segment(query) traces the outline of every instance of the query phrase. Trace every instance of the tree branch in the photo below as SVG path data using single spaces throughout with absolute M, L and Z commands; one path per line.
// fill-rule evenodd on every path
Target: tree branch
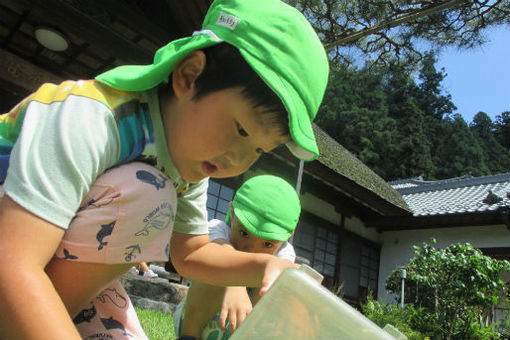
M 394 20 L 381 23 L 376 25 L 356 32 L 331 42 L 324 44 L 325 48 L 328 50 L 340 45 L 344 45 L 352 42 L 381 30 L 398 26 L 406 22 L 426 16 L 428 16 L 434 13 L 457 6 L 462 3 L 468 0 L 452 0 L 447 2 L 436 5 L 431 5 L 425 9 L 417 9 L 410 13 Z

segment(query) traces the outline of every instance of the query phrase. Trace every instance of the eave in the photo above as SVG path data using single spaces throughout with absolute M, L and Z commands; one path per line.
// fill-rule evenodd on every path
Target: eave
M 510 230 L 510 207 L 502 207 L 496 210 L 490 211 L 439 215 L 421 216 L 380 217 L 371 218 L 367 220 L 367 227 L 371 228 L 375 228 L 380 232 L 386 231 L 405 230 L 435 229 L 440 228 L 470 227 L 479 226 L 488 227 L 498 225 L 504 225 Z

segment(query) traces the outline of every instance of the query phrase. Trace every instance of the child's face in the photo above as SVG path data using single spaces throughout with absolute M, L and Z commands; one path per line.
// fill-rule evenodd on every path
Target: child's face
M 233 247 L 237 250 L 245 252 L 262 253 L 273 255 L 276 253 L 283 243 L 282 241 L 268 240 L 263 239 L 255 236 L 248 232 L 235 216 L 236 215 L 231 213 L 231 238 L 230 240 Z
M 279 145 L 288 141 L 288 136 L 283 136 L 277 127 L 271 120 L 271 114 L 261 114 L 262 108 L 254 108 L 252 104 L 242 96 L 240 88 L 230 88 L 209 94 L 198 100 L 194 100 L 192 89 L 182 96 L 176 98 L 173 102 L 165 123 L 167 142 L 172 159 L 181 176 L 188 182 L 197 182 L 206 177 L 220 178 L 236 176 L 246 171 L 259 157 L 264 152 L 269 152 Z

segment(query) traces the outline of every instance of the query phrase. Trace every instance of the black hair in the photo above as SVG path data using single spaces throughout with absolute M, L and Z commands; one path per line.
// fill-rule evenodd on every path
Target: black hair
M 280 98 L 249 65 L 242 56 L 238 49 L 233 46 L 226 43 L 221 43 L 201 50 L 206 54 L 206 66 L 202 72 L 195 81 L 195 87 L 194 100 L 198 100 L 208 94 L 217 91 L 235 87 L 241 87 L 243 96 L 252 103 L 255 108 L 264 108 L 263 113 L 271 115 L 272 122 L 280 128 L 283 135 L 289 135 L 289 120 L 287 111 Z

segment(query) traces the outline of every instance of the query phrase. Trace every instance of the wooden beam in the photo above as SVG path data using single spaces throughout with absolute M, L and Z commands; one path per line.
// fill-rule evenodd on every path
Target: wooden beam
M 372 191 L 364 187 L 353 180 L 328 167 L 318 159 L 311 162 L 305 162 L 304 169 L 304 174 L 316 179 L 329 187 L 346 195 L 361 204 L 383 216 L 402 216 L 411 215 L 411 212 L 390 202 Z M 286 148 L 279 148 L 272 151 L 272 154 L 275 154 L 281 158 L 294 160 L 295 159 Z
M 46 82 L 60 83 L 65 80 L 19 57 L 3 49 L 0 49 L 0 78 L 4 81 L 16 85 L 29 91 L 33 91 L 39 87 L 42 84 Z
M 324 183 L 334 187 L 338 190 L 345 193 L 347 196 L 355 198 L 357 201 L 384 216 L 403 216 L 412 214 L 409 211 L 388 201 L 374 192 L 364 187 L 348 177 L 343 175 L 323 164 L 317 160 L 305 163 L 305 173 L 312 174 L 317 177 Z
M 106 10 L 114 14 L 117 20 L 129 25 L 130 24 L 136 23 L 136 30 L 149 39 L 153 40 L 158 46 L 162 46 L 167 43 L 180 37 L 177 36 L 178 31 L 176 26 L 172 32 L 170 32 L 158 26 L 142 15 L 138 13 L 136 8 L 133 7 L 127 2 L 119 6 L 119 1 L 111 0 L 104 0 L 100 3 Z
M 486 211 L 484 212 L 478 212 L 458 214 L 423 216 L 389 217 L 377 217 L 366 221 L 367 227 L 371 228 L 375 228 L 379 231 L 406 230 L 432 229 L 443 228 L 482 226 L 506 225 L 504 212 L 500 211 Z
M 142 47 L 119 34 L 110 28 L 107 23 L 98 22 L 69 3 L 63 0 L 17 0 L 32 10 L 38 12 L 41 17 L 45 18 L 46 22 L 51 23 L 66 33 L 71 33 L 111 53 L 124 62 L 140 64 L 141 63 L 150 63 L 152 60 L 152 52 L 146 50 Z
M 335 211 L 342 215 L 350 217 L 355 216 L 362 218 L 366 216 L 376 214 L 376 211 L 360 203 L 353 198 L 348 196 L 342 191 L 335 187 L 321 181 L 319 177 L 313 176 L 309 173 L 305 171 L 302 182 L 301 194 L 309 193 L 321 199 L 330 203 L 335 207 Z M 297 163 L 295 159 L 290 160 L 281 156 L 279 153 L 273 151 L 260 157 L 255 166 L 263 169 L 268 172 L 279 176 L 285 179 L 294 186 L 297 175 Z

